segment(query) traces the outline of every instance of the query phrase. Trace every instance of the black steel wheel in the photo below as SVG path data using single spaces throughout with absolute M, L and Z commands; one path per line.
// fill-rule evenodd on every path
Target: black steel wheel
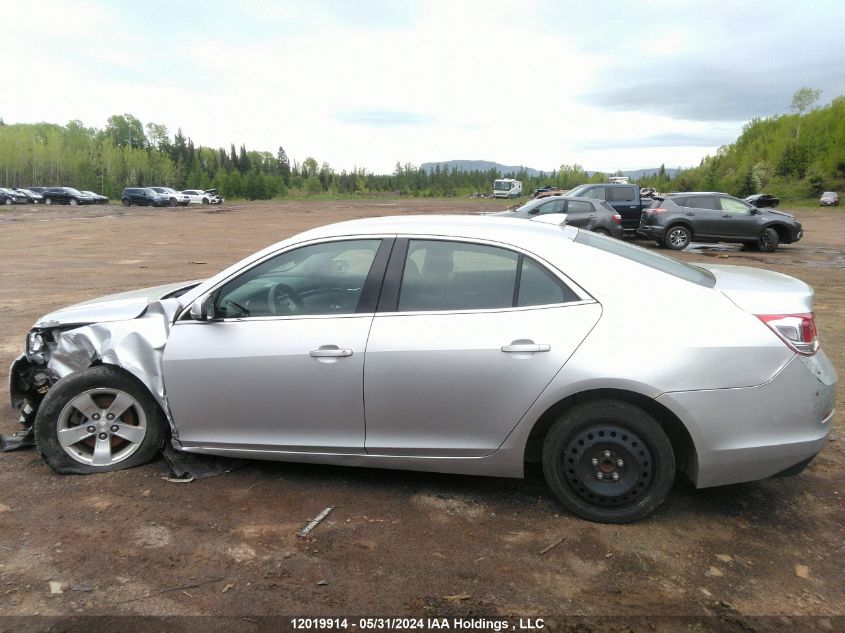
M 547 433 L 543 449 L 543 469 L 547 483 L 564 506 L 575 514 L 591 521 L 607 523 L 625 523 L 637 520 L 649 514 L 663 502 L 674 481 L 675 461 L 670 441 L 658 422 L 647 412 L 627 402 L 612 400 L 602 400 L 577 405 L 564 413 Z

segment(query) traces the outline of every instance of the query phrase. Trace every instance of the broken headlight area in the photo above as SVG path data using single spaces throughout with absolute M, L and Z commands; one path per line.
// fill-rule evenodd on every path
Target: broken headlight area
M 8 451 L 33 445 L 33 426 L 37 410 L 43 398 L 56 379 L 47 366 L 50 356 L 56 345 L 56 335 L 48 330 L 39 330 L 35 329 L 27 335 L 24 355 L 20 356 L 10 367 L 10 393 L 12 406 L 20 411 L 20 422 L 22 429 L 14 434 L 0 438 L 0 450 Z

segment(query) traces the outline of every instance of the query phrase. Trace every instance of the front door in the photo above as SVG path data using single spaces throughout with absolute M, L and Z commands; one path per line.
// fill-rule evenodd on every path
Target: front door
M 761 230 L 759 212 L 752 214 L 754 208 L 746 203 L 737 199 L 725 197 L 719 197 L 722 214 L 721 237 L 741 240 L 758 240 Z
M 363 380 L 364 352 L 375 306 L 362 305 L 368 295 L 363 289 L 373 283 L 370 271 L 381 273 L 372 262 L 386 260 L 386 254 L 376 259 L 382 239 L 328 241 L 293 249 L 268 259 L 229 280 L 214 291 L 214 319 L 207 321 L 179 320 L 171 330 L 164 353 L 163 366 L 166 393 L 181 443 L 185 446 L 305 452 L 363 453 L 364 439 Z

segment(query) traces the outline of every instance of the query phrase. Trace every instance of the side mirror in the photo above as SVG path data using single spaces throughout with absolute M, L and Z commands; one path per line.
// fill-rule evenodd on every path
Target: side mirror
M 531 209 L 528 213 L 528 215 L 535 215 L 539 214 L 539 208 L 533 208 L 535 209 Z
M 205 321 L 214 318 L 214 301 L 211 295 L 197 298 L 191 305 L 189 313 L 192 319 L 198 321 Z
M 751 216 L 752 215 L 755 215 L 759 213 L 759 212 L 758 208 L 754 207 L 752 207 L 749 212 Z

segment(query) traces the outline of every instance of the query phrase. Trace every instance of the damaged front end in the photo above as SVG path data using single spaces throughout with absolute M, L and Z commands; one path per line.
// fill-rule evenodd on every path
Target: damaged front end
M 9 451 L 34 445 L 34 420 L 42 400 L 53 385 L 67 375 L 100 364 L 115 365 L 130 373 L 143 383 L 159 403 L 172 427 L 172 422 L 166 399 L 161 367 L 162 355 L 173 320 L 182 307 L 177 297 L 197 284 L 192 282 L 124 294 L 78 305 L 50 314 L 41 319 L 27 335 L 25 352 L 14 361 L 10 369 L 10 393 L 12 406 L 20 411 L 21 430 L 12 435 L 0 438 L 0 450 Z

